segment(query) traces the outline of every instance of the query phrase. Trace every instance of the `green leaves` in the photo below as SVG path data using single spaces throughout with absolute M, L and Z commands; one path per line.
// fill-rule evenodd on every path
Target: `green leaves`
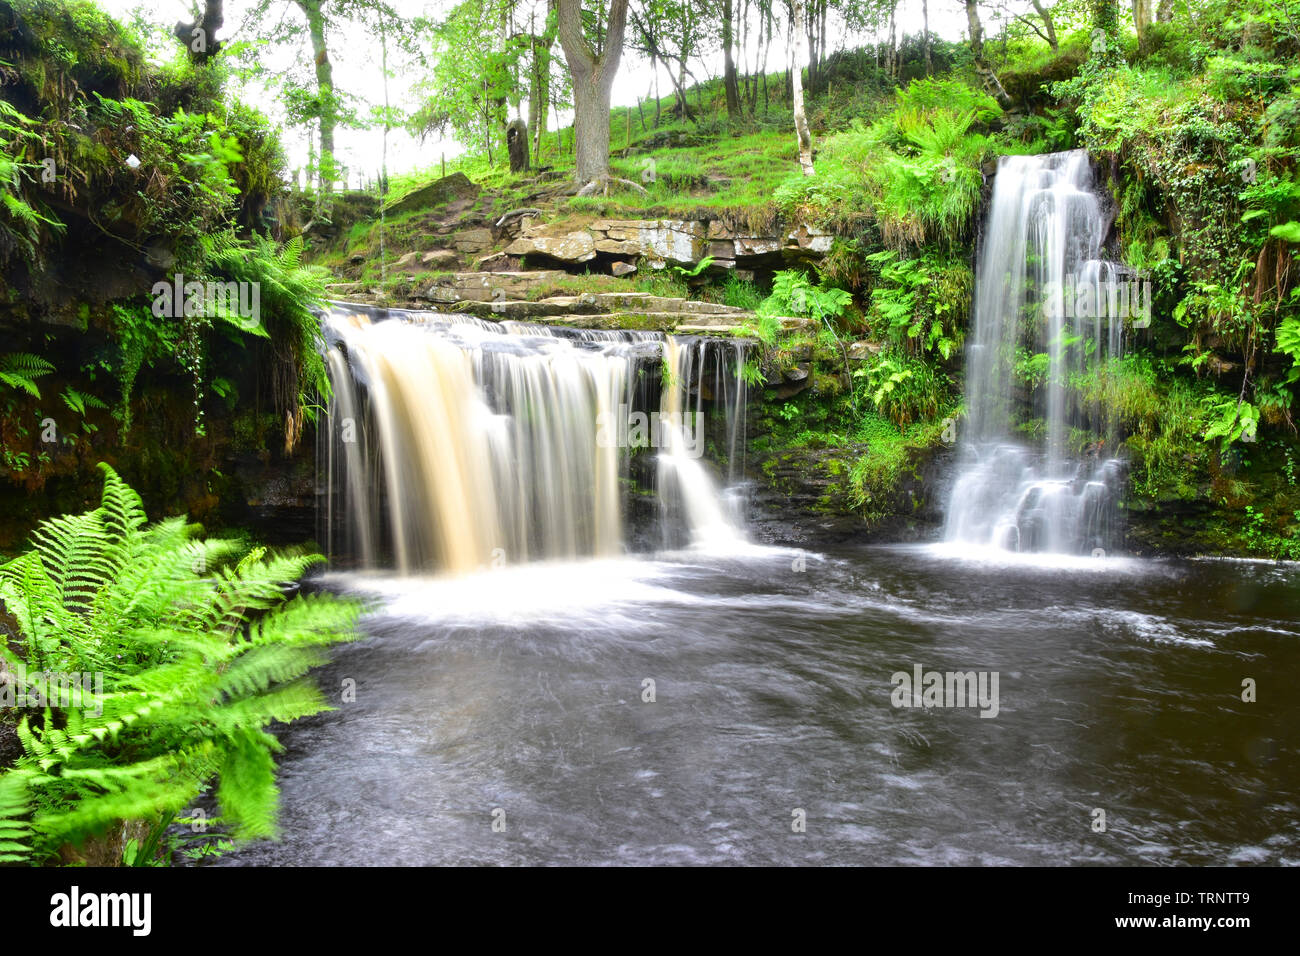
M 805 273 L 794 269 L 777 272 L 773 277 L 773 292 L 762 304 L 761 309 L 769 314 L 787 314 L 811 317 L 821 321 L 840 317 L 852 301 L 852 295 L 843 289 L 814 285 Z
M 0 776 L 0 864 L 25 863 L 29 856 L 29 846 L 31 827 L 26 818 L 30 811 L 30 801 L 27 789 L 28 775 L 20 772 L 11 772 Z
M 1300 222 L 1292 220 L 1272 227 L 1269 232 L 1270 236 L 1282 239 L 1291 243 L 1300 243 Z
M 215 775 L 222 819 L 237 839 L 273 836 L 277 802 L 273 756 L 280 746 L 264 727 L 322 711 L 327 705 L 306 674 L 325 660 L 327 645 L 350 639 L 358 607 L 325 594 L 287 598 L 285 586 L 321 558 L 305 554 L 272 554 L 258 547 L 230 565 L 242 551 L 235 542 L 193 539 L 192 529 L 177 517 L 148 526 L 139 496 L 109 467 L 101 464 L 106 484 L 99 509 L 46 521 L 33 536 L 33 549 L 0 567 L 0 602 L 17 623 L 26 669 L 100 674 L 104 690 L 94 706 L 56 706 L 24 715 L 17 730 L 25 752 L 15 768 L 0 776 L 0 862 L 43 858 L 119 820 L 145 820 L 157 829 L 192 801 Z M 0 648 L 12 671 L 21 664 L 16 656 Z
M 1289 355 L 1295 363 L 1300 364 L 1300 317 L 1293 316 L 1280 323 L 1275 333 L 1277 350 Z
M 37 399 L 41 398 L 39 389 L 35 383 L 35 379 L 54 372 L 54 366 L 44 358 L 30 353 L 11 353 L 0 357 L 0 382 L 10 387 L 23 391 Z

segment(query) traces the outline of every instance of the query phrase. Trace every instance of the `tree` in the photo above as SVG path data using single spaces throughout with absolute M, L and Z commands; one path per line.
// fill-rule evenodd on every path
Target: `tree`
M 923 0 L 922 4 L 923 20 L 923 43 L 924 51 L 925 73 L 927 77 L 931 76 L 932 70 L 931 44 L 930 39 L 928 11 L 928 0 Z
M 987 89 L 1004 101 L 1009 101 L 1009 97 L 996 75 L 984 58 L 983 30 L 978 11 L 978 0 L 965 0 L 970 47 L 976 72 L 980 77 Z
M 355 121 L 344 107 L 344 98 L 335 85 L 329 50 L 329 36 L 336 23 L 346 19 L 356 22 L 365 30 L 372 31 L 376 23 L 385 23 L 400 37 L 404 31 L 403 20 L 385 0 L 257 0 L 239 29 L 276 44 L 300 43 L 305 35 L 311 50 L 312 74 L 309 87 L 292 79 L 284 80 L 286 106 L 295 121 L 315 123 L 317 130 L 317 146 L 318 212 L 329 217 L 334 184 L 341 173 L 335 155 L 335 135 L 339 127 Z M 292 8 L 302 15 L 301 21 L 285 15 Z M 261 71 L 261 65 L 254 60 L 254 69 Z
M 805 177 L 814 175 L 811 137 L 806 117 L 802 81 L 802 70 L 808 54 L 807 11 L 806 0 L 792 0 L 792 31 L 793 35 L 791 76 L 793 112 L 801 167 Z
M 327 218 L 330 214 L 333 186 L 337 173 L 335 161 L 335 134 L 338 123 L 339 110 L 333 82 L 333 72 L 326 41 L 326 25 L 323 9 L 326 0 L 293 0 L 305 16 L 312 49 L 318 101 L 319 159 L 319 180 L 322 211 Z
M 1048 43 L 1053 52 L 1057 52 L 1059 45 L 1054 20 L 1051 11 L 1045 7 L 1041 0 L 1031 0 L 1033 6 L 1043 23 L 1044 29 L 1041 34 Z
M 465 0 L 450 11 L 442 22 L 433 27 L 431 45 L 432 65 L 430 78 L 420 87 L 428 98 L 412 119 L 413 130 L 422 135 L 434 131 L 445 132 L 449 129 L 466 145 L 476 142 L 482 144 L 491 165 L 495 160 L 494 146 L 506 132 L 509 101 L 518 99 L 518 83 L 516 78 L 522 58 L 533 42 L 531 37 L 519 33 L 485 47 L 482 38 L 500 34 L 503 17 L 509 18 L 508 5 L 497 0 Z
M 1103 66 L 1114 64 L 1120 58 L 1119 37 L 1119 11 L 1118 0 L 1090 0 L 1093 39 L 1092 48 L 1093 55 Z
M 629 0 L 611 0 L 603 34 L 593 43 L 583 25 L 582 0 L 558 0 L 558 33 L 572 79 L 575 116 L 574 126 L 576 163 L 575 178 L 580 187 L 606 184 L 609 179 L 609 114 L 612 85 L 621 60 Z
M 698 89 L 699 79 L 690 71 L 689 61 L 706 41 L 706 29 L 708 25 L 695 0 L 643 0 L 640 11 L 632 10 L 630 14 L 641 41 L 639 49 L 651 58 L 652 67 L 660 61 L 666 66 L 675 91 L 678 111 L 684 119 L 694 119 L 687 102 L 686 81 L 688 76 L 696 80 Z
M 205 0 L 203 11 L 190 23 L 178 22 L 173 28 L 173 34 L 186 49 L 192 62 L 196 64 L 202 64 L 219 52 L 221 45 L 216 39 L 216 33 L 222 26 L 224 21 L 223 0 Z
M 728 118 L 731 122 L 739 119 L 741 108 L 738 79 L 735 60 L 733 55 L 734 37 L 734 10 L 735 0 L 720 0 L 722 20 L 722 33 L 721 37 L 724 56 L 724 85 Z
M 536 15 L 530 11 L 530 29 L 527 35 L 530 53 L 529 72 L 529 112 L 528 123 L 534 139 L 533 154 L 540 163 L 542 136 L 546 129 L 548 112 L 552 103 L 551 76 L 552 50 L 557 34 L 556 0 L 548 0 L 546 17 L 540 33 L 536 30 Z
M 968 40 L 972 55 L 977 64 L 983 62 L 983 30 L 979 15 L 977 0 L 964 0 L 968 27 Z

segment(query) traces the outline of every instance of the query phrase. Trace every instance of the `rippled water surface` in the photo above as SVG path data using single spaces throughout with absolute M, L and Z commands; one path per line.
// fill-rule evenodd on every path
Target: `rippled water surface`
M 364 641 L 342 649 L 318 679 L 337 702 L 345 678 L 356 682 L 356 701 L 282 731 L 283 841 L 255 845 L 221 859 L 221 864 L 1171 864 L 1300 863 L 1300 569 L 1250 562 L 1155 563 L 1110 559 L 988 561 L 923 547 L 874 547 L 826 554 L 769 549 L 501 569 L 456 581 L 332 576 L 329 587 L 378 598 Z M 890 675 L 915 667 L 999 673 L 999 714 L 981 719 L 978 709 L 894 708 Z M 1240 700 L 1245 678 L 1256 681 L 1258 702 Z M 795 809 L 806 811 L 806 833 L 792 832 Z M 1106 832 L 1093 832 L 1095 808 L 1106 810 Z M 656 701 L 642 702 L 645 679 L 653 679 Z

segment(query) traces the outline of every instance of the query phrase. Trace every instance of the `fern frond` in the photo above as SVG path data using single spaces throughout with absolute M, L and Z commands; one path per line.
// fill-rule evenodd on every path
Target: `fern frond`
M 28 775 L 19 771 L 11 771 L 0 774 L 0 864 L 26 863 L 30 854 L 31 825 L 27 818 L 31 809 L 28 788 Z

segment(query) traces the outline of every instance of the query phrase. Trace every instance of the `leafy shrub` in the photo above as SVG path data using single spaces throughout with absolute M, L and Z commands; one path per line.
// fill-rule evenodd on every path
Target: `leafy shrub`
M 930 253 L 914 258 L 902 258 L 893 250 L 884 250 L 867 256 L 867 261 L 880 271 L 871 296 L 871 316 L 876 332 L 917 354 L 933 352 L 948 360 L 961 349 L 973 284 L 973 274 L 964 262 Z
M 949 381 L 946 376 L 926 361 L 909 357 L 899 352 L 883 353 L 853 373 L 856 380 L 864 385 L 870 404 L 878 414 L 900 428 L 925 420 L 933 419 L 948 402 Z
M 310 555 L 271 555 L 259 547 L 245 553 L 236 541 L 196 538 L 180 517 L 148 525 L 139 497 L 105 464 L 102 506 L 90 512 L 45 521 L 33 537 L 33 549 L 0 567 L 0 601 L 18 626 L 16 648 L 0 646 L 0 657 L 17 683 L 19 672 L 102 673 L 105 692 L 94 712 L 52 705 L 20 719 L 17 730 L 24 751 L 15 766 L 0 775 L 0 861 L 42 863 L 67 844 L 75 844 L 119 821 L 142 821 L 152 829 L 151 841 L 216 778 L 219 820 L 238 839 L 270 837 L 276 833 L 277 799 L 274 758 L 281 744 L 264 728 L 329 709 L 306 673 L 325 661 L 325 646 L 351 639 L 356 606 L 325 594 L 289 597 L 285 588 L 321 558 Z
M 734 273 L 729 273 L 725 281 L 722 290 L 724 304 L 750 312 L 757 311 L 762 304 L 763 296 L 753 282 L 738 278 Z

